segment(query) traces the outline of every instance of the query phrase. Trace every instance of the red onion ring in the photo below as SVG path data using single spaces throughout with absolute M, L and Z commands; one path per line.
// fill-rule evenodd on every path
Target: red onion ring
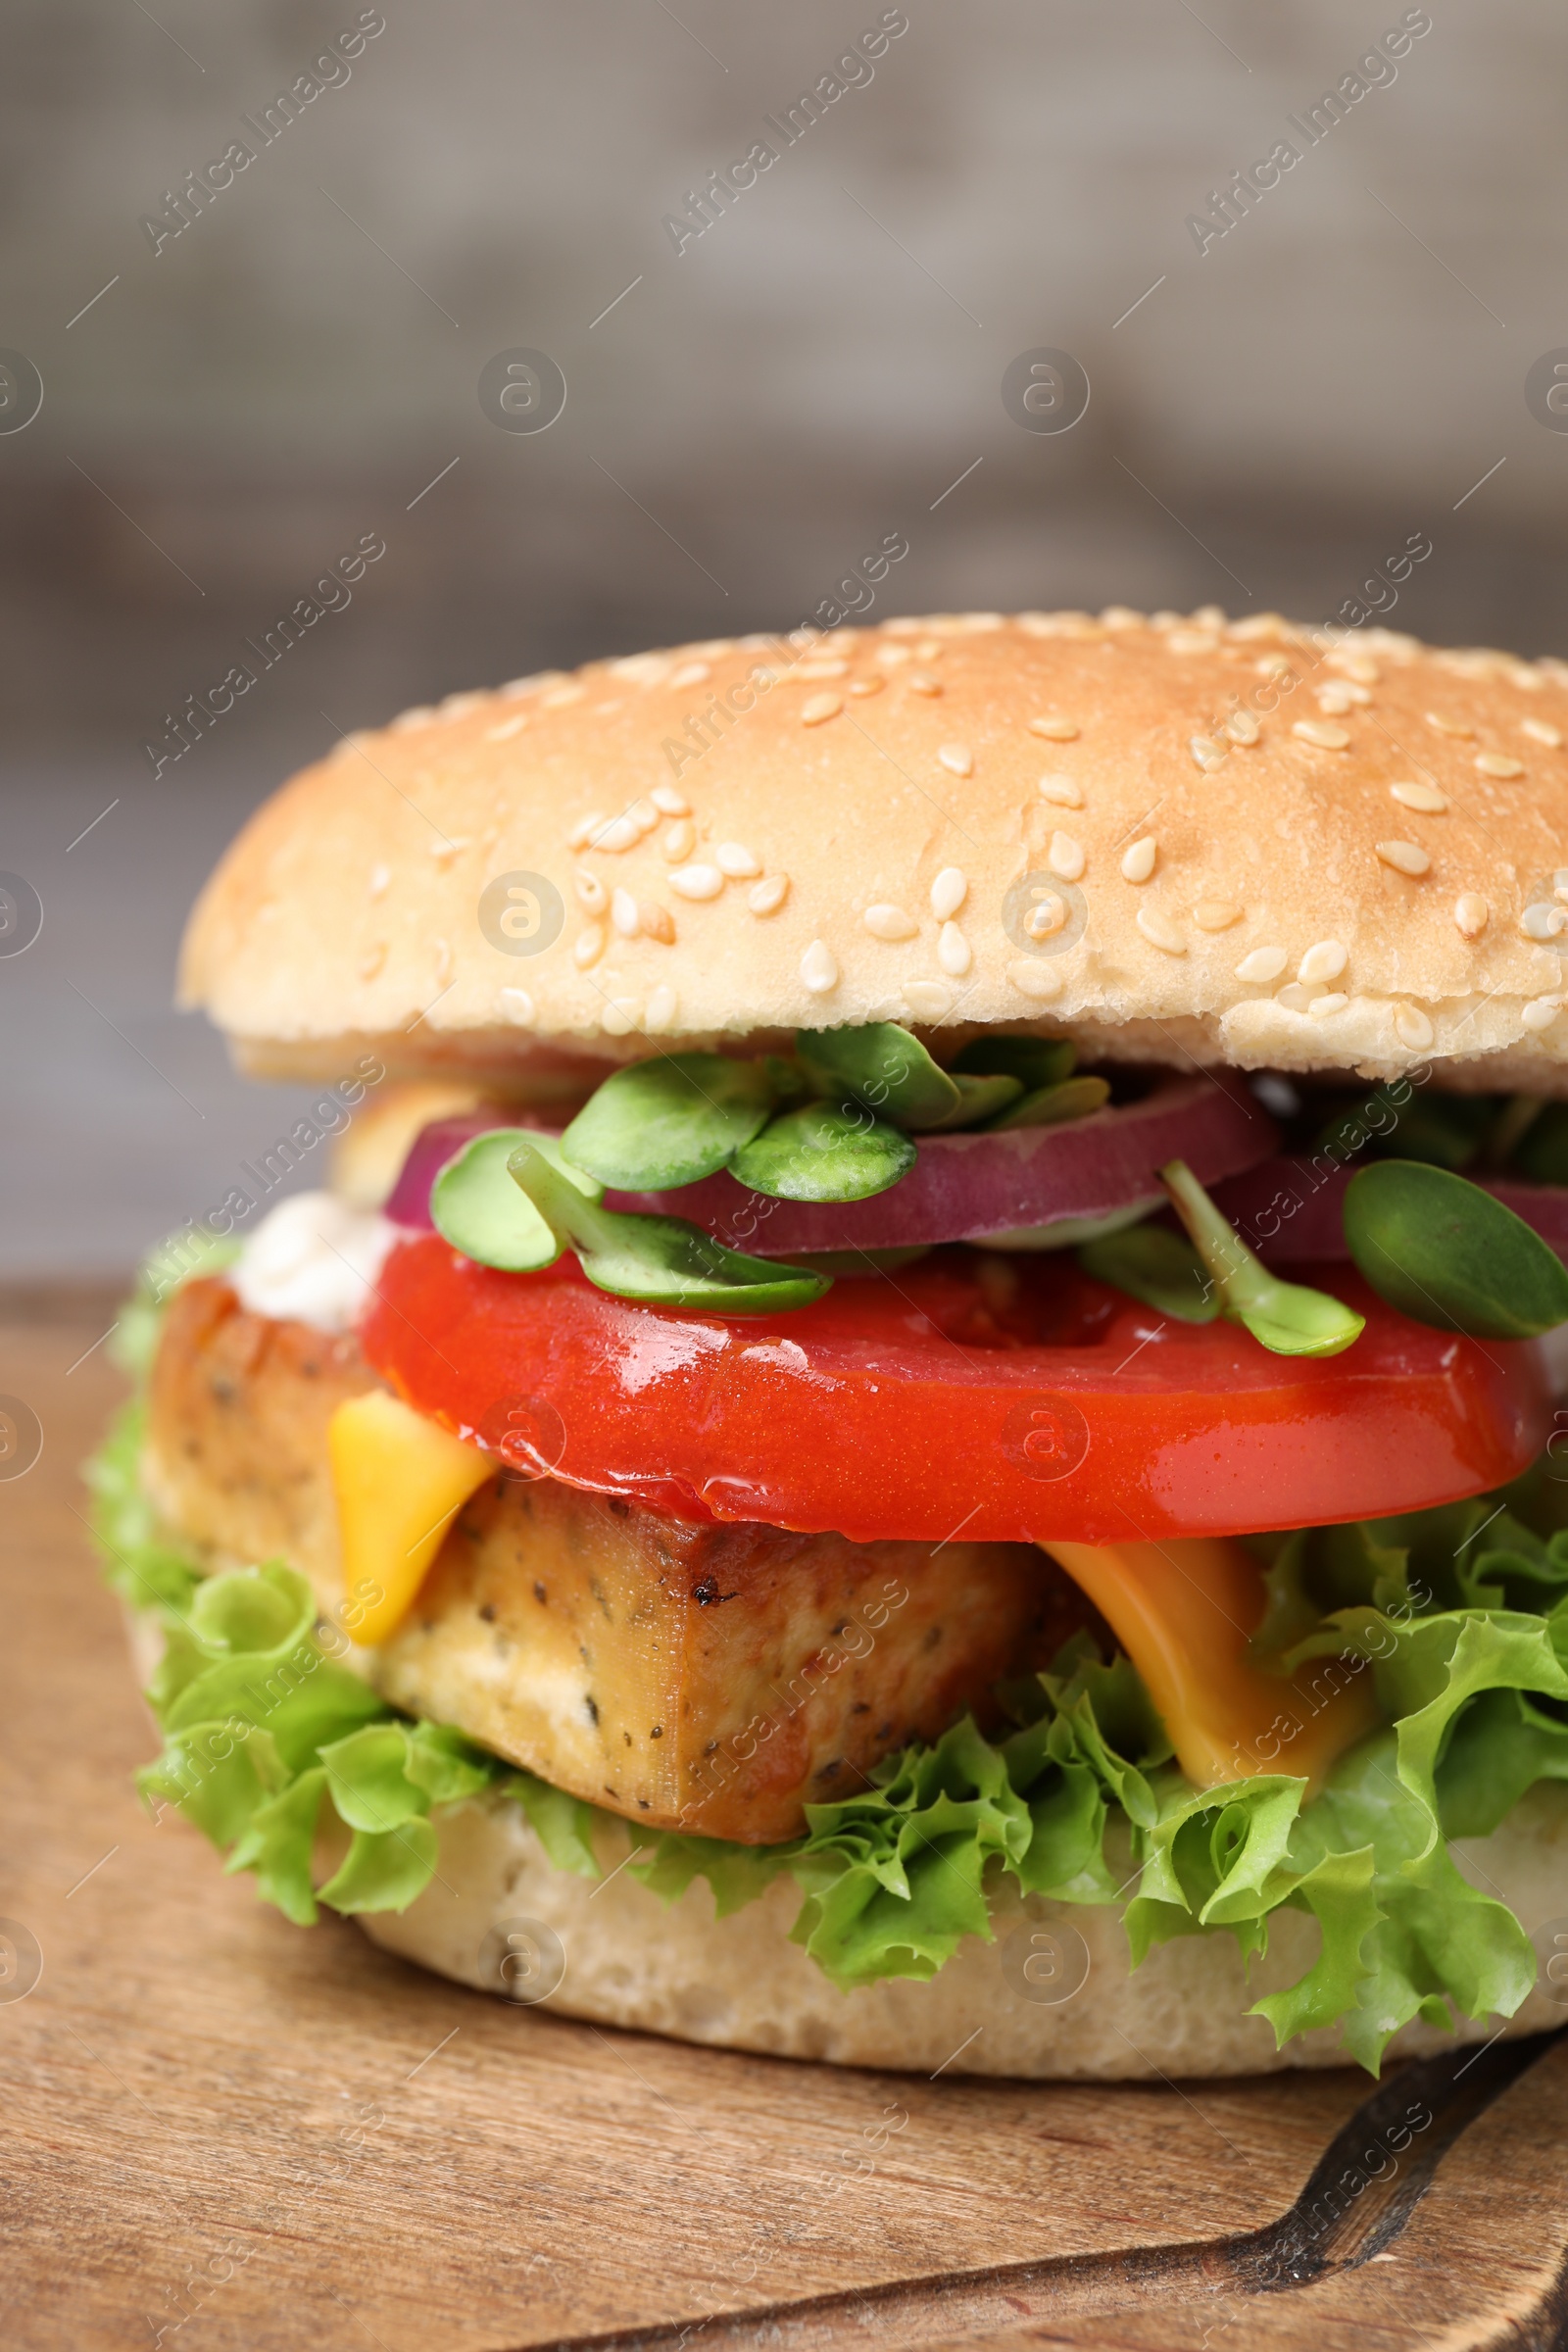
M 1213 1199 L 1251 1249 L 1268 1264 L 1343 1261 L 1348 1254 L 1343 1228 L 1343 1201 L 1354 1168 L 1334 1167 L 1325 1172 L 1304 1158 L 1281 1157 L 1266 1160 L 1215 1188 Z M 1506 1179 L 1479 1179 L 1482 1187 L 1527 1223 L 1568 1263 L 1568 1187 L 1527 1183 Z
M 896 1185 L 869 1200 L 838 1205 L 785 1201 L 755 1194 L 725 1173 L 660 1194 L 606 1194 L 607 1206 L 680 1215 L 701 1226 L 729 1247 L 765 1257 L 933 1245 L 1106 1216 L 1119 1209 L 1162 1200 L 1156 1170 L 1180 1156 L 1209 1186 L 1251 1166 L 1275 1147 L 1278 1132 L 1263 1109 L 1239 1085 L 1234 1093 L 1207 1077 L 1168 1079 L 1141 1102 L 1054 1127 L 919 1137 L 915 1166 Z M 389 1219 L 407 1226 L 429 1229 L 428 1194 L 435 1175 L 467 1140 L 500 1125 L 532 1123 L 493 1111 L 433 1123 L 417 1137 L 386 1208 Z

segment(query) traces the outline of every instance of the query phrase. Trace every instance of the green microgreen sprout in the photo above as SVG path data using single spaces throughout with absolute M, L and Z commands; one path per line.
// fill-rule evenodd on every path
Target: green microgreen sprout
M 560 1250 L 572 1250 L 590 1283 L 612 1295 L 642 1302 L 732 1314 L 761 1314 L 807 1306 L 830 1288 L 829 1277 L 727 1250 L 695 1224 L 673 1217 L 608 1210 L 584 1194 L 530 1137 L 515 1145 L 506 1163 L 514 1183 L 550 1229 Z
M 962 1091 L 911 1033 L 896 1023 L 880 1022 L 822 1031 L 798 1031 L 797 1054 L 808 1076 L 823 1099 L 854 1101 L 893 1128 L 922 1130 L 946 1124 L 960 1104 Z
M 1568 1320 L 1568 1269 L 1531 1226 L 1482 1188 L 1447 1170 L 1419 1161 L 1385 1159 L 1357 1173 L 1347 1190 L 1343 1222 L 1349 1253 L 1367 1282 L 1389 1303 L 1418 1322 L 1481 1339 L 1521 1340 L 1539 1337 Z
M 1141 1224 L 1088 1242 L 1077 1250 L 1079 1264 L 1093 1277 L 1162 1313 L 1186 1322 L 1205 1325 L 1221 1313 L 1221 1296 L 1199 1253 L 1188 1241 L 1163 1226 Z
M 1218 1294 L 1221 1313 L 1248 1330 L 1268 1351 L 1289 1355 L 1331 1356 L 1350 1347 L 1364 1327 L 1364 1318 L 1329 1295 L 1273 1277 L 1245 1244 L 1183 1160 L 1174 1160 L 1159 1171 L 1160 1178 Z
M 497 1128 L 473 1138 L 439 1171 L 430 1191 L 430 1213 L 436 1229 L 451 1246 L 477 1263 L 513 1272 L 539 1270 L 555 1262 L 564 1246 L 531 1200 L 518 1190 L 509 1171 L 509 1157 L 520 1145 L 528 1144 L 588 1200 L 597 1202 L 604 1189 L 594 1177 L 567 1163 L 557 1140 L 523 1128 Z
M 992 1132 L 1058 1124 L 1081 1119 L 1103 1107 L 1110 1095 L 1109 1083 L 1100 1076 L 1076 1075 L 1025 1094 L 990 1122 Z
M 739 1183 L 770 1197 L 803 1201 L 841 1202 L 869 1198 L 898 1182 L 915 1164 L 915 1147 L 906 1135 L 877 1119 L 860 1103 L 821 1102 L 802 1106 L 774 1120 L 735 1154 L 730 1171 Z
M 659 1192 L 692 1184 L 729 1165 L 736 1152 L 757 1134 L 778 1105 L 777 1059 L 739 1059 L 716 1054 L 691 1053 L 659 1057 L 619 1069 L 602 1083 L 561 1139 L 567 1157 L 609 1186 L 629 1192 Z

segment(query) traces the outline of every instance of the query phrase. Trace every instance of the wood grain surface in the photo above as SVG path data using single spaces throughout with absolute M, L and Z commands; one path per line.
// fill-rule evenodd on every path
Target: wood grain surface
M 0 1913 L 42 1950 L 42 1975 L 24 1998 L 0 1996 L 5 2187 L 0 2199 L 0 2345 L 79 2351 L 176 2344 L 191 2351 L 506 2352 L 552 2345 L 913 2346 L 1366 2347 L 1568 2346 L 1568 2044 L 1513 2043 L 1401 2070 L 1378 2090 L 1351 2072 L 1175 2086 L 1061 2087 L 852 2073 L 688 2048 L 516 2009 L 423 1975 L 376 1951 L 345 1921 L 292 1930 L 171 1815 L 156 1827 L 135 1804 L 129 1775 L 154 1742 L 128 1669 L 119 1618 L 89 1556 L 75 1471 L 118 1389 L 95 1324 L 68 1310 L 0 1330 L 0 1391 L 24 1398 L 43 1423 L 44 1454 L 27 1475 L 0 1483 L 0 1751 L 5 1826 Z

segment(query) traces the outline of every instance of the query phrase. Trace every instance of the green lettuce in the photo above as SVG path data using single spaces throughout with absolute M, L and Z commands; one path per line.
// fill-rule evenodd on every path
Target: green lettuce
M 968 1935 L 990 1939 L 993 1904 L 1004 1886 L 1068 1903 L 1120 1904 L 1134 1963 L 1170 1936 L 1227 1931 L 1248 1959 L 1267 1953 L 1272 1915 L 1289 1907 L 1319 1922 L 1319 1954 L 1298 1982 L 1255 2002 L 1280 2041 L 1337 2024 L 1350 2051 L 1374 2073 L 1390 2036 L 1410 2020 L 1512 2014 L 1535 1982 L 1535 1955 L 1522 1924 L 1460 1875 L 1448 1841 L 1488 1835 L 1538 1782 L 1568 1781 L 1568 1493 L 1536 1474 L 1499 1494 L 1403 1518 L 1255 1539 L 1268 1603 L 1256 1642 L 1290 1671 L 1314 1659 L 1327 1685 L 1369 1674 L 1386 1724 L 1343 1756 L 1308 1802 L 1305 1779 L 1278 1770 L 1200 1791 L 1185 1778 L 1136 1670 L 1078 1637 L 1044 1673 L 1004 1689 L 1009 1727 L 988 1739 L 971 1718 L 884 1761 L 861 1792 L 806 1808 L 807 1830 L 788 1843 L 761 1848 L 630 1824 L 507 1764 L 451 1729 L 400 1716 L 330 1650 L 349 1646 L 319 1620 L 308 1581 L 280 1562 L 210 1576 L 164 1538 L 136 1481 L 142 1407 L 130 1404 L 89 1471 L 109 1581 L 163 1627 L 165 1650 L 148 1693 L 166 1743 L 137 1781 L 150 1805 L 178 1807 L 291 1919 L 407 1908 L 434 1875 L 440 1809 L 471 1798 L 519 1804 L 555 1866 L 597 1879 L 606 1838 L 633 1839 L 630 1873 L 667 1901 L 702 1878 L 724 1917 L 788 1874 L 803 1898 L 792 1935 L 838 1987 L 935 1975 Z

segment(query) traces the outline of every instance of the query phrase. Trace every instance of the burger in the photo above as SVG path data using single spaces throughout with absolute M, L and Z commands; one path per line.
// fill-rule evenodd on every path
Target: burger
M 348 1914 L 385 1950 L 525 2004 L 705 2043 L 847 2064 L 1038 2077 L 1197 2076 L 1381 2058 L 1557 2022 L 1568 1909 L 1568 1427 L 1554 1412 L 1553 1348 L 1568 1297 L 1568 665 L 1355 630 L 1115 610 L 946 616 L 688 645 L 460 695 L 342 741 L 254 815 L 208 883 L 184 939 L 180 997 L 214 1018 L 244 1072 L 319 1089 L 309 1110 L 237 1162 L 226 1194 L 153 1251 L 121 1333 L 138 1390 L 95 1468 L 99 1530 L 165 1743 L 141 1789 L 195 1825 L 295 1923 Z

